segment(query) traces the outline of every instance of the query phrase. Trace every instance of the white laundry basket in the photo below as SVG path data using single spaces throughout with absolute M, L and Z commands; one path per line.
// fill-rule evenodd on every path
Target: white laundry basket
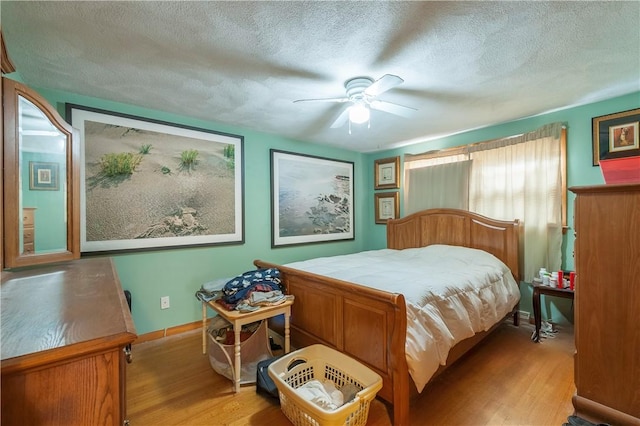
M 382 387 L 382 377 L 372 370 L 359 362 L 335 350 L 323 345 L 312 345 L 286 355 L 270 364 L 268 369 L 269 375 L 274 381 L 279 393 L 281 408 L 286 417 L 296 426 L 331 426 L 335 425 L 364 426 L 367 421 L 370 403 Z M 332 381 L 338 389 L 347 384 L 353 384 L 359 390 L 354 398 L 335 410 L 324 409 L 312 402 L 304 399 L 294 390 L 312 380 L 317 380 L 321 382 Z

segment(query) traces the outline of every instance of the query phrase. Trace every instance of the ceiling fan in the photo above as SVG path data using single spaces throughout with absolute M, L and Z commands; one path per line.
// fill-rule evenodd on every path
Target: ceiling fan
M 331 102 L 344 103 L 348 102 L 352 104 L 342 112 L 330 127 L 335 128 L 341 127 L 348 119 L 350 124 L 349 131 L 351 134 L 351 123 L 360 124 L 366 122 L 370 122 L 370 111 L 371 109 L 406 117 L 410 117 L 417 109 L 377 99 L 379 95 L 403 83 L 403 79 L 395 75 L 387 74 L 375 81 L 368 77 L 358 77 L 347 80 L 344 85 L 346 90 L 346 97 L 313 99 L 301 99 L 293 102 Z

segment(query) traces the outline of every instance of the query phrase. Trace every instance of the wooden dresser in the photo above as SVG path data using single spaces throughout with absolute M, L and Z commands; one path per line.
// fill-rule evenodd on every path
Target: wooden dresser
M 34 247 L 35 239 L 35 208 L 23 208 L 23 254 L 31 254 L 35 252 L 35 245 Z
M 1 306 L 1 424 L 7 425 L 123 425 L 125 418 L 125 355 L 123 349 L 137 337 L 128 306 L 115 269 L 110 258 L 92 258 L 14 271 L 3 271 L 0 290 Z
M 576 394 L 572 400 L 577 415 L 586 419 L 618 425 L 640 425 L 640 285 L 640 184 L 630 185 L 610 185 L 570 188 L 577 195 L 575 203 L 575 263 L 577 279 L 575 297 L 575 372 Z

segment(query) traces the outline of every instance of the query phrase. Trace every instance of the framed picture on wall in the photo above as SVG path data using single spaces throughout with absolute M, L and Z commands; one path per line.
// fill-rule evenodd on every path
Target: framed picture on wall
M 67 117 L 80 134 L 81 252 L 90 254 L 223 244 L 244 243 L 243 158 L 243 136 L 224 133 L 71 104 L 67 104 Z
M 54 162 L 41 162 L 29 161 L 29 190 L 46 190 L 55 191 L 59 190 L 59 164 Z
M 397 192 L 376 193 L 374 197 L 375 203 L 375 224 L 385 224 L 390 219 L 395 219 L 399 217 L 399 193 Z
M 277 247 L 304 244 L 355 239 L 354 222 L 354 163 L 326 158 L 271 149 L 272 247 Z
M 640 108 L 632 110 L 625 111 L 592 118 L 593 142 L 593 166 L 598 166 L 601 160 L 636 156 L 640 156 Z
M 375 184 L 374 189 L 395 189 L 399 188 L 400 168 L 400 161 L 399 156 L 389 158 L 379 159 L 374 161 L 374 174 Z
M 620 152 L 639 149 L 638 126 L 639 122 L 635 122 L 631 123 L 628 123 L 616 126 L 609 126 L 609 153 Z

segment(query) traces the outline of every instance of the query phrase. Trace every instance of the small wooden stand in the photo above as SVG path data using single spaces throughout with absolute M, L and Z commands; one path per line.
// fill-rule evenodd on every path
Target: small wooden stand
M 290 331 L 289 329 L 291 310 L 294 300 L 288 300 L 279 305 L 262 307 L 254 312 L 242 313 L 238 311 L 230 311 L 214 301 L 202 302 L 202 346 L 203 354 L 206 354 L 207 306 L 214 310 L 219 315 L 233 325 L 235 337 L 234 364 L 234 391 L 238 392 L 240 388 L 241 376 L 241 348 L 240 333 L 243 325 L 270 318 L 283 314 L 285 319 L 284 335 L 285 353 L 290 352 Z

